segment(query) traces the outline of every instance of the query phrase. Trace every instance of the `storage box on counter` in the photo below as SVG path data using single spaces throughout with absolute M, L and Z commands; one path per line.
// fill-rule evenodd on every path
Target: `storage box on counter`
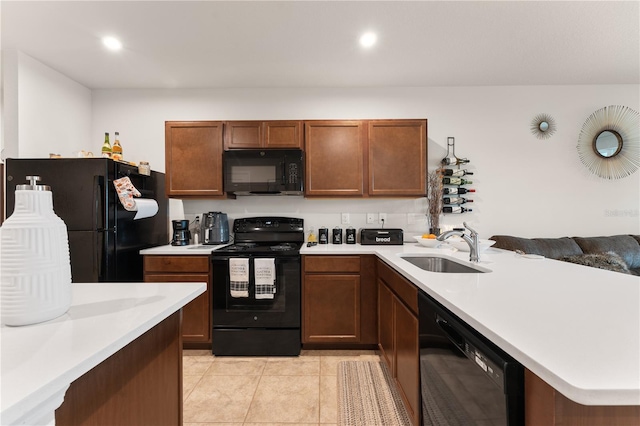
M 362 245 L 403 245 L 403 230 L 398 228 L 380 228 L 378 229 L 360 229 L 360 241 Z

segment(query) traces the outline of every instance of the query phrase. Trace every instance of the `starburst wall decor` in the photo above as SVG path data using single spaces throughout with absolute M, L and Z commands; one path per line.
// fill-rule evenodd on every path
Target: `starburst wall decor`
M 551 137 L 555 132 L 557 128 L 555 120 L 549 114 L 542 113 L 535 116 L 531 123 L 530 129 L 533 135 L 540 139 L 547 139 Z
M 618 179 L 626 177 L 634 173 L 640 165 L 640 116 L 638 112 L 625 106 L 614 105 L 599 109 L 587 118 L 580 133 L 577 145 L 577 150 L 581 162 L 597 176 L 607 179 Z

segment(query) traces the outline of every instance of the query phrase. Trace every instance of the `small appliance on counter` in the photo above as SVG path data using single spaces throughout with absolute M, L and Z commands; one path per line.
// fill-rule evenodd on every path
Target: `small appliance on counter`
M 229 242 L 229 226 L 227 214 L 220 212 L 209 212 L 202 214 L 200 243 L 207 245 L 212 245 L 225 244 Z
M 172 220 L 173 232 L 173 237 L 171 243 L 172 246 L 181 246 L 188 245 L 191 237 L 189 229 L 189 220 Z
M 360 241 L 362 245 L 403 245 L 403 230 L 399 228 L 381 228 L 377 229 L 361 229 L 360 234 Z

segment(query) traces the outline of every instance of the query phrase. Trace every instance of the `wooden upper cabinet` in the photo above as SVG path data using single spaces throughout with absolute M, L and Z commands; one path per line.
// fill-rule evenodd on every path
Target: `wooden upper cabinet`
M 302 149 L 303 142 L 302 121 L 232 121 L 225 122 L 224 135 L 224 149 L 274 148 L 286 148 L 290 149 L 295 148 Z
M 220 196 L 224 195 L 223 188 L 222 153 L 223 147 L 223 123 L 214 121 L 199 121 L 183 122 L 167 121 L 165 125 L 165 159 L 166 181 L 166 194 L 170 197 L 203 197 Z
M 366 129 L 362 121 L 341 121 L 333 120 L 329 121 L 305 121 L 305 196 L 362 196 L 364 192 L 364 181 L 363 176 L 364 164 L 364 142 Z
M 376 120 L 368 122 L 368 139 L 369 195 L 378 196 L 426 196 L 427 150 L 427 120 Z

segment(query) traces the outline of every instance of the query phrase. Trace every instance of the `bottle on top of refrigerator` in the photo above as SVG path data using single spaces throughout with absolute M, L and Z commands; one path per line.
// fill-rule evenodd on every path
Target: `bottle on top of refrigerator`
M 103 144 L 101 150 L 101 156 L 107 158 L 111 158 L 112 154 L 112 147 L 109 140 L 109 133 L 105 131 L 105 135 Z
M 115 132 L 115 138 L 114 143 L 112 147 L 112 153 L 111 157 L 112 159 L 122 161 L 123 159 L 123 152 L 119 139 L 119 132 Z

